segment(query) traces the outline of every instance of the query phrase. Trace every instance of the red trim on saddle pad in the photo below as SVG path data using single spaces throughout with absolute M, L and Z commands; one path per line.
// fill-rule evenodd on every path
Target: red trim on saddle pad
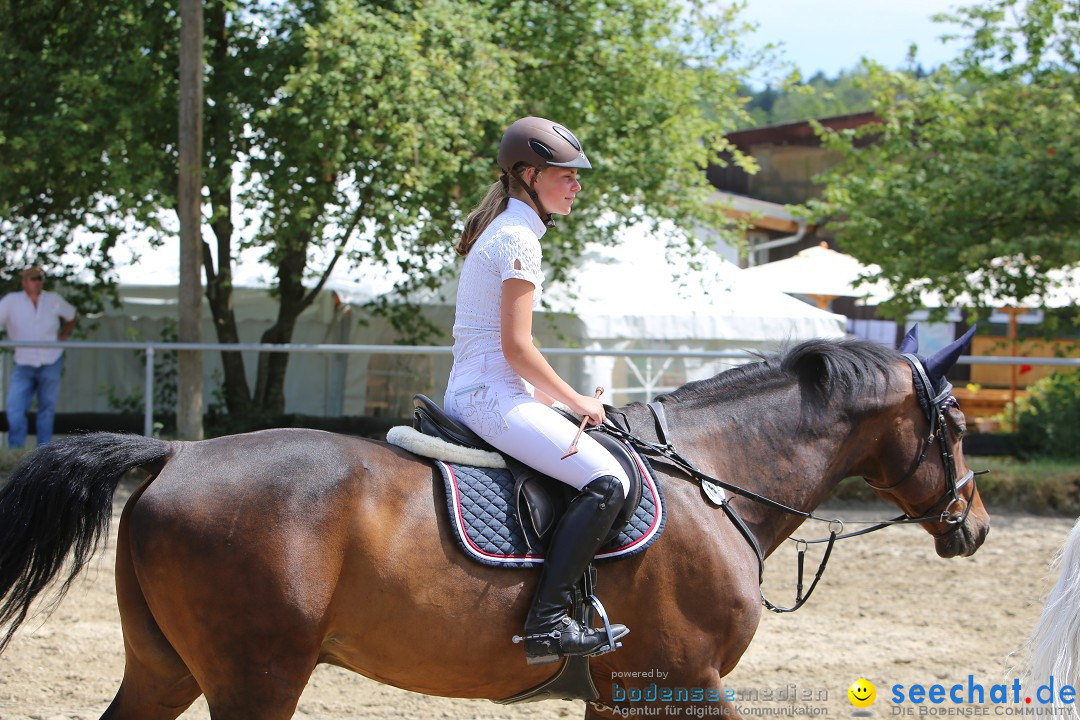
M 512 494 L 513 480 L 508 471 L 473 467 L 436 461 L 446 485 L 451 526 L 459 545 L 468 556 L 484 564 L 511 567 L 535 567 L 544 561 L 538 549 L 529 548 L 515 512 Z M 640 553 L 661 534 L 665 523 L 662 494 L 649 464 L 634 451 L 633 456 L 644 477 L 642 500 L 631 521 L 618 537 L 624 541 L 619 547 L 606 547 L 595 556 L 599 560 L 612 560 Z M 469 499 L 470 507 L 466 511 L 464 499 Z

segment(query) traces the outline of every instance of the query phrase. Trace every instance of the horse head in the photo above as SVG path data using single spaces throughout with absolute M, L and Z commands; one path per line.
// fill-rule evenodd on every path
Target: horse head
M 936 551 L 940 557 L 969 556 L 983 543 L 989 526 L 989 517 L 978 493 L 974 473 L 968 467 L 963 453 L 962 439 L 966 429 L 964 416 L 951 392 L 952 388 L 946 377 L 974 333 L 974 327 L 962 337 L 929 357 L 918 355 L 918 331 L 917 324 L 905 337 L 899 349 L 904 359 L 903 365 L 897 364 L 898 392 L 894 394 L 891 412 L 885 414 L 867 430 L 864 440 L 876 450 L 867 454 L 867 463 L 859 471 L 876 494 L 900 507 L 909 517 L 917 520 L 935 539 Z

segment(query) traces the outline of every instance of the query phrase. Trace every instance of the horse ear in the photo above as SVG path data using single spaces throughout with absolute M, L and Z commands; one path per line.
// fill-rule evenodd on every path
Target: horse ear
M 976 329 L 973 325 L 962 337 L 937 352 L 926 360 L 924 364 L 927 373 L 930 378 L 943 378 L 952 367 L 970 341 Z
M 917 353 L 919 344 L 918 333 L 918 322 L 907 333 L 901 342 L 898 351 L 901 354 L 912 354 Z

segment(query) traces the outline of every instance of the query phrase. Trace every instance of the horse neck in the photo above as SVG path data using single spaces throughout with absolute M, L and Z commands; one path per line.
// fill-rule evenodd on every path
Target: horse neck
M 803 406 L 798 387 L 774 389 L 741 401 L 711 401 L 697 400 L 663 403 L 669 420 L 672 445 L 704 473 L 804 512 L 813 511 L 849 472 L 865 449 L 858 446 L 855 424 L 843 407 L 831 407 L 821 411 L 807 411 L 813 418 L 799 416 Z M 757 538 L 767 556 L 803 522 L 802 517 L 771 508 L 749 499 L 734 496 L 733 504 Z

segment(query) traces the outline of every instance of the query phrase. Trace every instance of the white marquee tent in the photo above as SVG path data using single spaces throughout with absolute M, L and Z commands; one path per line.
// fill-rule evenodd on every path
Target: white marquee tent
M 663 238 L 636 228 L 626 231 L 615 247 L 590 249 L 566 286 L 545 288 L 546 311 L 533 323 L 541 347 L 579 347 L 591 350 L 656 349 L 693 351 L 766 350 L 812 337 L 838 337 L 844 335 L 844 317 L 817 309 L 743 278 L 741 269 L 708 250 L 698 259 L 702 270 L 689 272 L 685 261 L 667 255 Z M 406 413 L 413 392 L 425 392 L 439 399 L 449 370 L 450 355 L 302 354 L 291 357 L 286 387 L 286 412 L 326 416 Z M 88 340 L 161 340 L 166 318 L 176 318 L 175 246 L 147 252 L 122 274 L 120 307 L 83 323 L 93 327 Z M 697 358 L 557 357 L 553 363 L 569 381 L 586 390 L 600 384 L 612 391 L 604 400 L 618 403 L 642 399 L 686 381 L 706 377 L 738 361 Z M 366 318 L 362 305 L 381 289 L 368 284 L 351 282 L 342 271 L 299 320 L 294 343 L 373 345 L 393 344 L 395 334 L 382 320 Z M 143 366 L 135 351 L 70 350 L 59 412 L 108 411 L 107 389 L 121 397 L 142 386 Z M 236 289 L 236 307 L 242 342 L 256 343 L 273 321 L 277 306 L 263 286 Z M 455 287 L 453 282 L 425 301 L 425 316 L 446 333 L 440 344 L 449 345 Z M 220 383 L 219 353 L 209 352 L 206 364 L 207 403 Z M 265 281 L 270 275 L 264 267 L 238 272 L 239 281 Z M 208 311 L 204 305 L 203 341 L 217 342 Z M 256 354 L 244 353 L 250 381 L 254 385 Z
M 876 265 L 864 265 L 855 258 L 831 249 L 823 242 L 819 245 L 802 250 L 792 257 L 748 268 L 745 272 L 752 279 L 789 294 L 806 296 L 813 299 L 819 308 L 826 308 L 831 300 L 838 297 L 859 297 L 866 304 L 876 305 L 890 298 L 891 294 L 883 282 L 861 282 L 861 278 L 880 276 L 880 268 Z
M 664 236 L 646 232 L 641 225 L 623 231 L 617 245 L 589 248 L 566 284 L 544 289 L 543 298 L 550 311 L 534 322 L 534 331 L 543 347 L 565 346 L 560 334 L 584 349 L 597 350 L 665 349 L 679 351 L 765 351 L 813 337 L 842 337 L 845 333 L 846 317 L 818 309 L 748 279 L 738 267 L 707 248 L 692 260 L 700 268 L 688 271 L 689 262 L 666 250 Z M 589 389 L 600 386 L 612 391 L 604 400 L 618 404 L 645 399 L 690 380 L 701 379 L 743 361 L 696 358 L 591 356 L 583 362 L 553 361 L 561 374 L 576 366 L 576 386 Z M 452 305 L 457 285 L 452 281 L 435 297 L 425 299 L 433 304 Z

